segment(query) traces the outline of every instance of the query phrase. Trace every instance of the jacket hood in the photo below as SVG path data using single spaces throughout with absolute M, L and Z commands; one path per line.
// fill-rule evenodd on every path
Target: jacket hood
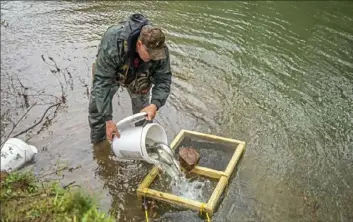
M 144 15 L 136 13 L 129 16 L 128 20 L 123 23 L 123 28 L 120 38 L 126 40 L 127 42 L 128 48 L 128 52 L 134 52 L 135 50 L 136 45 L 135 44 L 143 26 L 148 24 L 151 25 L 149 21 Z

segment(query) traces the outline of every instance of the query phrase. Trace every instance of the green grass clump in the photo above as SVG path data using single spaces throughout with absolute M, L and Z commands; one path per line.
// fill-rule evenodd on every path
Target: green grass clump
M 69 187 L 65 189 L 55 182 L 45 183 L 40 183 L 31 172 L 15 172 L 8 175 L 1 175 L 0 210 L 1 208 L 0 215 L 1 221 L 7 222 L 8 221 L 34 221 L 38 222 L 45 221 L 57 221 L 63 222 L 67 221 L 88 222 L 107 222 L 116 221 L 109 216 L 98 210 L 95 200 L 89 195 L 80 189 L 74 189 Z

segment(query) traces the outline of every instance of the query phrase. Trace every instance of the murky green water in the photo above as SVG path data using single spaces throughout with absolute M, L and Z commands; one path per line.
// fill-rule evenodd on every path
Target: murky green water
M 136 198 L 135 189 L 151 167 L 147 164 L 118 162 L 112 158 L 98 163 L 90 145 L 87 115 L 88 100 L 84 83 L 90 84 L 90 66 L 94 58 L 101 35 L 107 27 L 134 12 L 144 12 L 154 23 L 161 24 L 166 30 L 172 59 L 173 79 L 172 93 L 166 105 L 159 113 L 157 119 L 165 128 L 171 141 L 182 128 L 224 136 L 246 141 L 247 150 L 212 221 L 353 221 L 353 8 L 353 4 L 348 2 L 183 2 L 112 2 L 80 3 L 54 2 L 2 2 L 2 17 L 8 24 L 1 27 L 1 70 L 2 104 L 15 105 L 12 100 L 5 102 L 8 83 L 3 75 L 19 76 L 23 85 L 39 91 L 44 89 L 46 94 L 61 95 L 60 85 L 51 71 L 52 67 L 42 61 L 42 54 L 48 62 L 48 55 L 54 59 L 61 70 L 67 69 L 71 75 L 66 75 L 67 86 L 64 90 L 67 96 L 66 106 L 60 109 L 55 120 L 48 129 L 33 137 L 29 142 L 44 150 L 38 155 L 36 170 L 46 169 L 59 161 L 68 163 L 70 167 L 83 166 L 78 169 L 66 173 L 61 183 L 66 184 L 74 181 L 92 192 L 99 192 L 103 210 L 115 212 L 120 221 L 144 221 L 144 215 Z M 199 221 L 197 211 L 173 211 L 159 215 L 159 221 Z M 125 91 L 115 99 L 114 112 L 116 121 L 131 114 L 130 102 Z M 47 106 L 41 105 L 34 108 L 23 122 L 25 128 L 41 117 Z M 37 97 L 29 97 L 29 103 L 33 104 Z

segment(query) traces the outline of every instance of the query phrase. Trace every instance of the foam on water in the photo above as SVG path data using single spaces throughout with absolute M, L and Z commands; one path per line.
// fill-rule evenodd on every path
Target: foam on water
M 195 200 L 196 201 L 200 201 L 204 202 L 208 200 L 205 194 L 209 193 L 212 189 L 212 185 L 210 180 L 201 181 L 199 178 L 195 179 L 196 178 L 186 178 L 185 174 L 181 174 L 177 180 L 173 180 L 170 184 L 172 194 L 189 199 Z

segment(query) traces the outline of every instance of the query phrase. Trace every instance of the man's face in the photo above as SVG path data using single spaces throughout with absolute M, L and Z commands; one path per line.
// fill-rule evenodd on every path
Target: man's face
M 148 53 L 144 44 L 139 40 L 138 40 L 136 44 L 136 50 L 140 57 L 144 62 L 147 62 L 151 60 L 151 59 Z

